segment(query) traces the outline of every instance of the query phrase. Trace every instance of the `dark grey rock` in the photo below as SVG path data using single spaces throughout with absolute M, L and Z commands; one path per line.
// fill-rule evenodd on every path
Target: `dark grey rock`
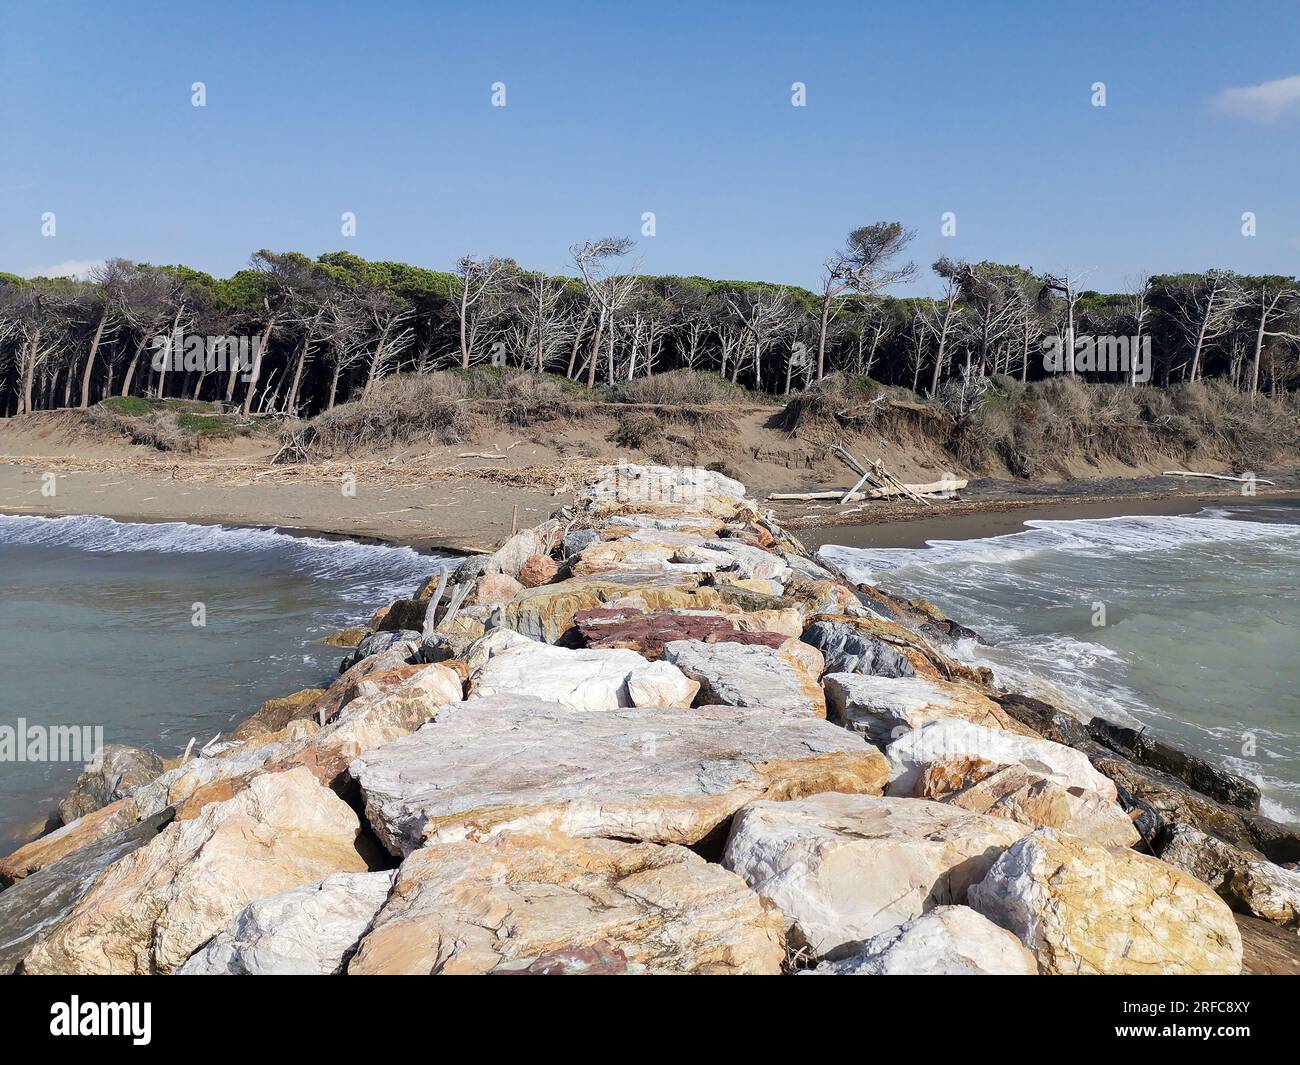
M 342 673 L 369 656 L 381 653 L 405 642 L 418 647 L 422 637 L 421 632 L 415 630 L 378 631 L 362 641 L 353 652 L 341 662 L 339 672 Z
M 898 678 L 915 676 L 911 661 L 882 640 L 873 638 L 852 625 L 840 622 L 819 621 L 808 627 L 802 637 L 803 641 L 817 648 L 825 656 L 825 673 L 851 673 Z
M 91 843 L 73 853 L 17 882 L 0 893 L 0 974 L 12 974 L 39 939 L 62 921 L 103 872 L 114 863 L 155 837 L 174 818 L 174 810 L 170 807 L 135 825 Z
M 100 809 L 153 781 L 165 770 L 162 759 L 153 751 L 125 745 L 109 744 L 104 747 L 97 765 L 80 773 L 70 792 L 58 805 L 59 814 L 65 825 L 83 816 Z
M 1206 760 L 1187 753 L 1160 740 L 1143 730 L 1129 728 L 1095 716 L 1086 728 L 1093 740 L 1137 763 L 1171 774 L 1201 793 L 1226 804 L 1254 812 L 1259 810 L 1260 792 L 1254 783 L 1217 767 Z

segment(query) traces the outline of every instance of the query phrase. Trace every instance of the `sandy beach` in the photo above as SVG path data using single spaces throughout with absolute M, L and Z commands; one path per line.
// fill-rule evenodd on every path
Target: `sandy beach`
M 93 458 L 6 456 L 0 466 L 0 513 L 45 516 L 95 514 L 126 522 L 166 522 L 271 527 L 410 546 L 419 550 L 484 551 L 494 548 L 515 529 L 534 524 L 573 499 L 569 479 L 584 463 L 501 467 L 487 463 L 429 467 L 425 475 L 412 475 L 412 466 L 373 462 L 274 467 L 266 463 L 134 462 Z M 976 539 L 1018 531 L 1026 520 L 1092 518 L 1145 514 L 1188 514 L 1216 501 L 1243 501 L 1239 486 L 1225 482 L 1182 481 L 1146 476 L 1039 484 L 991 479 L 973 480 L 957 501 L 934 501 L 928 509 L 912 502 L 874 501 L 858 508 L 775 505 L 778 516 L 811 550 L 828 542 L 856 546 L 915 547 L 933 539 Z M 1300 495 L 1300 476 L 1295 471 L 1269 472 L 1277 487 L 1260 488 L 1256 500 Z

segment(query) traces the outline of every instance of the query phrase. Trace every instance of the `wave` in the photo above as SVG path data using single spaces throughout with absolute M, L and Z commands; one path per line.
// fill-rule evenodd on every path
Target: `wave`
M 50 517 L 0 515 L 0 548 L 6 545 L 75 550 L 100 554 L 159 553 L 274 559 L 275 566 L 321 580 L 342 581 L 351 593 L 348 598 L 364 598 L 387 592 L 396 595 L 408 593 L 414 585 L 452 560 L 450 556 L 421 554 L 411 548 L 286 533 L 274 529 L 204 525 L 181 522 L 129 523 L 93 515 Z
M 1129 554 L 1165 551 L 1199 543 L 1243 541 L 1285 543 L 1300 536 L 1300 524 L 1243 520 L 1225 516 L 1233 511 L 1222 508 L 1191 516 L 1125 516 L 1109 518 L 1065 520 L 1039 519 L 1026 521 L 1024 531 L 975 540 L 929 540 L 923 548 L 855 548 L 825 544 L 816 554 L 838 565 L 853 581 L 872 582 L 881 574 L 914 566 L 940 566 L 964 563 L 1008 563 L 1046 552 Z

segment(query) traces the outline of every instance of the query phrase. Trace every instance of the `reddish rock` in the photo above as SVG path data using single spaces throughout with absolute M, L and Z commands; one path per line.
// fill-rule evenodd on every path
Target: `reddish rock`
M 541 554 L 534 554 L 525 560 L 518 573 L 518 580 L 526 589 L 550 583 L 557 575 L 559 568 L 559 564 L 549 556 Z
M 665 612 L 639 614 L 617 609 L 600 608 L 575 613 L 575 623 L 591 648 L 627 648 L 637 651 L 650 660 L 658 658 L 665 643 L 680 640 L 690 640 L 708 643 L 727 642 L 779 647 L 788 639 L 777 633 L 739 631 L 728 618 L 709 614 L 689 614 Z
M 470 605 L 493 605 L 511 600 L 525 587 L 517 580 L 506 573 L 485 573 L 480 577 L 468 601 Z

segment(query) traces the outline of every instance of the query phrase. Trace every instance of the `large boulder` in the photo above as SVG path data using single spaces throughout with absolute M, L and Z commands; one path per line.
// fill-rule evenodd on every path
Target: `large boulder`
M 716 472 L 696 467 L 678 467 L 620 464 L 600 468 L 595 479 L 577 494 L 575 502 L 581 509 L 597 514 L 631 513 L 653 518 L 686 515 L 694 522 L 705 516 L 729 519 L 739 512 L 752 511 L 752 505 L 745 500 L 745 488 L 741 483 Z
M 125 856 L 105 872 L 50 935 L 37 944 L 25 959 L 24 970 L 34 973 L 91 974 L 139 974 L 172 971 L 227 924 L 248 902 L 300 885 L 313 883 L 334 872 L 366 870 L 356 845 L 360 826 L 354 811 L 303 769 L 257 776 L 246 789 L 228 801 L 208 804 L 194 820 L 174 822 L 149 843 Z
M 895 678 L 855 673 L 830 673 L 822 678 L 827 700 L 828 717 L 835 722 L 860 733 L 870 742 L 883 749 L 904 733 L 929 722 L 949 718 L 956 718 L 987 727 L 1030 735 L 1028 730 L 1004 712 L 998 704 L 969 685 L 914 677 Z
M 19 848 L 0 861 L 0 887 L 6 886 L 60 860 L 97 840 L 117 833 L 136 824 L 138 817 L 136 802 L 133 797 L 125 797 L 79 818 Z
M 1241 914 L 1234 914 L 1242 941 L 1243 953 L 1243 975 L 1279 975 L 1300 976 L 1300 937 L 1292 930 L 1285 929 L 1261 919 Z
M 229 737 L 236 742 L 282 730 L 293 720 L 317 716 L 326 702 L 333 703 L 333 699 L 323 700 L 329 693 L 324 689 L 311 688 L 266 700 L 258 709 L 235 728 Z M 346 673 L 334 695 L 340 695 L 354 678 Z
M 1017 936 L 1036 956 L 1044 974 L 1238 974 L 1242 967 L 1242 943 L 1230 909 L 1210 889 L 1190 875 L 1159 860 L 1125 849 L 1104 847 L 1049 829 L 1038 829 L 1009 849 L 968 893 L 968 904 Z
M 894 678 L 914 676 L 916 671 L 912 661 L 894 645 L 846 622 L 816 621 L 808 627 L 803 636 L 804 641 L 817 648 L 823 655 L 830 673 L 857 673 Z
M 152 751 L 124 745 L 108 744 L 103 747 L 99 758 L 78 777 L 71 791 L 58 805 L 59 815 L 65 825 L 106 806 L 128 795 L 157 778 L 166 769 L 163 760 Z
M 542 554 L 534 554 L 525 560 L 518 573 L 517 578 L 523 587 L 531 588 L 547 584 L 556 578 L 560 565 L 548 555 Z
M 1093 765 L 1120 787 L 1130 803 L 1138 804 L 1154 813 L 1156 822 L 1152 836 L 1171 823 L 1189 825 L 1247 852 L 1263 856 L 1276 863 L 1300 862 L 1300 834 L 1293 826 L 1280 824 L 1262 815 L 1234 806 L 1226 805 L 1200 793 L 1172 775 L 1150 767 L 1140 765 L 1099 745 L 1094 744 L 1087 750 Z
M 313 721 L 297 720 L 279 732 L 256 737 L 206 756 L 192 759 L 171 770 L 133 796 L 142 816 L 172 805 L 179 807 L 178 819 L 186 820 L 209 802 L 227 800 L 240 791 L 261 771 L 306 766 L 322 783 L 334 785 L 349 762 L 361 754 L 410 733 L 433 718 L 439 708 L 462 697 L 460 675 L 443 664 L 416 667 L 402 666 L 366 677 L 388 678 L 374 690 L 349 699 L 323 729 Z
M 525 695 L 578 710 L 602 711 L 631 706 L 689 706 L 701 686 L 665 661 L 651 663 L 631 649 L 568 649 L 527 640 L 491 656 L 470 678 L 470 695 L 485 697 L 510 694 Z
M 902 736 L 891 744 L 886 752 L 892 770 L 888 794 L 903 796 L 914 795 L 918 779 L 928 764 L 955 759 L 976 759 L 999 765 L 1021 764 L 1033 774 L 1063 786 L 1096 793 L 1109 800 L 1117 798 L 1114 783 L 1095 769 L 1083 753 L 1050 741 L 983 727 L 958 719 L 944 719 L 929 723 Z
M 486 605 L 491 606 L 509 601 L 525 587 L 521 582 L 507 573 L 486 573 L 479 577 L 466 601 L 469 606 Z
M 1300 872 L 1284 868 L 1260 859 L 1189 826 L 1175 825 L 1166 830 L 1161 836 L 1159 855 L 1163 861 L 1186 871 L 1213 889 L 1234 910 L 1261 918 L 1290 929 L 1300 929 Z
M 736 813 L 722 861 L 786 915 L 793 947 L 806 947 L 813 956 L 838 958 L 852 954 L 864 940 L 913 918 L 938 905 L 964 903 L 968 886 L 980 880 L 1004 850 L 1023 836 L 1029 829 L 1005 819 L 981 816 L 941 804 L 919 800 L 826 793 L 788 802 L 755 801 Z
M 824 962 L 803 975 L 1038 975 L 1037 959 L 1014 936 L 967 906 L 939 906 L 901 925 L 878 934 L 865 942 L 857 953 L 843 960 Z
M 788 799 L 830 790 L 879 794 L 888 772 L 882 755 L 842 729 L 811 717 L 762 709 L 703 707 L 691 709 L 633 709 L 591 714 L 513 695 L 452 704 L 421 730 L 361 757 L 349 767 L 349 774 L 359 782 L 368 820 L 392 853 L 405 855 L 431 841 L 478 837 L 513 828 L 545 826 L 576 835 L 694 844 L 705 839 L 743 805 L 757 798 Z
M 229 925 L 175 971 L 177 975 L 332 975 L 340 972 L 388 896 L 396 871 L 333 874 L 318 883 L 295 888 L 249 903 Z
M 1246 779 L 1228 772 L 1201 758 L 1189 754 L 1160 740 L 1146 731 L 1123 726 L 1095 716 L 1087 726 L 1088 733 L 1093 740 L 1135 763 L 1163 771 L 1179 779 L 1198 792 L 1224 804 L 1255 812 L 1259 810 L 1260 792 L 1258 786 Z
M 504 609 L 504 621 L 508 627 L 534 640 L 555 644 L 574 628 L 576 614 L 605 606 L 609 602 L 635 593 L 645 603 L 644 609 L 654 611 L 678 608 L 711 609 L 724 602 L 723 591 L 712 587 L 700 587 L 692 574 L 659 573 L 626 574 L 580 580 L 576 579 L 527 589 L 518 594 Z
M 0 893 L 0 975 L 10 975 L 40 939 L 51 934 L 104 872 L 115 863 L 154 838 L 172 819 L 174 812 L 168 809 L 109 836 L 102 837 L 32 873 Z
M 411 659 L 418 650 L 421 638 L 421 631 L 412 630 L 379 631 L 363 640 L 352 653 L 341 661 L 339 669 L 341 674 L 346 672 L 366 659 L 390 651 L 397 652 L 403 661 Z
M 807 656 L 811 648 L 789 639 L 778 648 L 729 642 L 702 644 L 689 641 L 675 641 L 663 645 L 662 660 L 676 666 L 687 676 L 700 683 L 701 702 L 738 706 L 760 706 L 793 710 L 824 718 L 826 711 L 825 697 L 819 682 L 821 660 Z
M 348 967 L 349 974 L 470 974 L 536 971 L 538 960 L 600 956 L 608 967 L 627 972 L 695 974 L 776 974 L 785 958 L 781 922 L 739 878 L 682 847 L 572 837 L 555 832 L 500 835 L 484 842 L 466 841 L 437 844 L 415 851 L 402 863 L 395 888 Z
M 912 791 L 914 797 L 936 800 L 979 813 L 1008 818 L 1033 828 L 1046 827 L 1057 828 L 1105 846 L 1133 846 L 1142 839 L 1131 818 L 1113 801 L 1096 792 L 1066 786 L 1040 776 L 1020 764 L 1001 764 L 962 757 L 931 763 L 925 766 Z

